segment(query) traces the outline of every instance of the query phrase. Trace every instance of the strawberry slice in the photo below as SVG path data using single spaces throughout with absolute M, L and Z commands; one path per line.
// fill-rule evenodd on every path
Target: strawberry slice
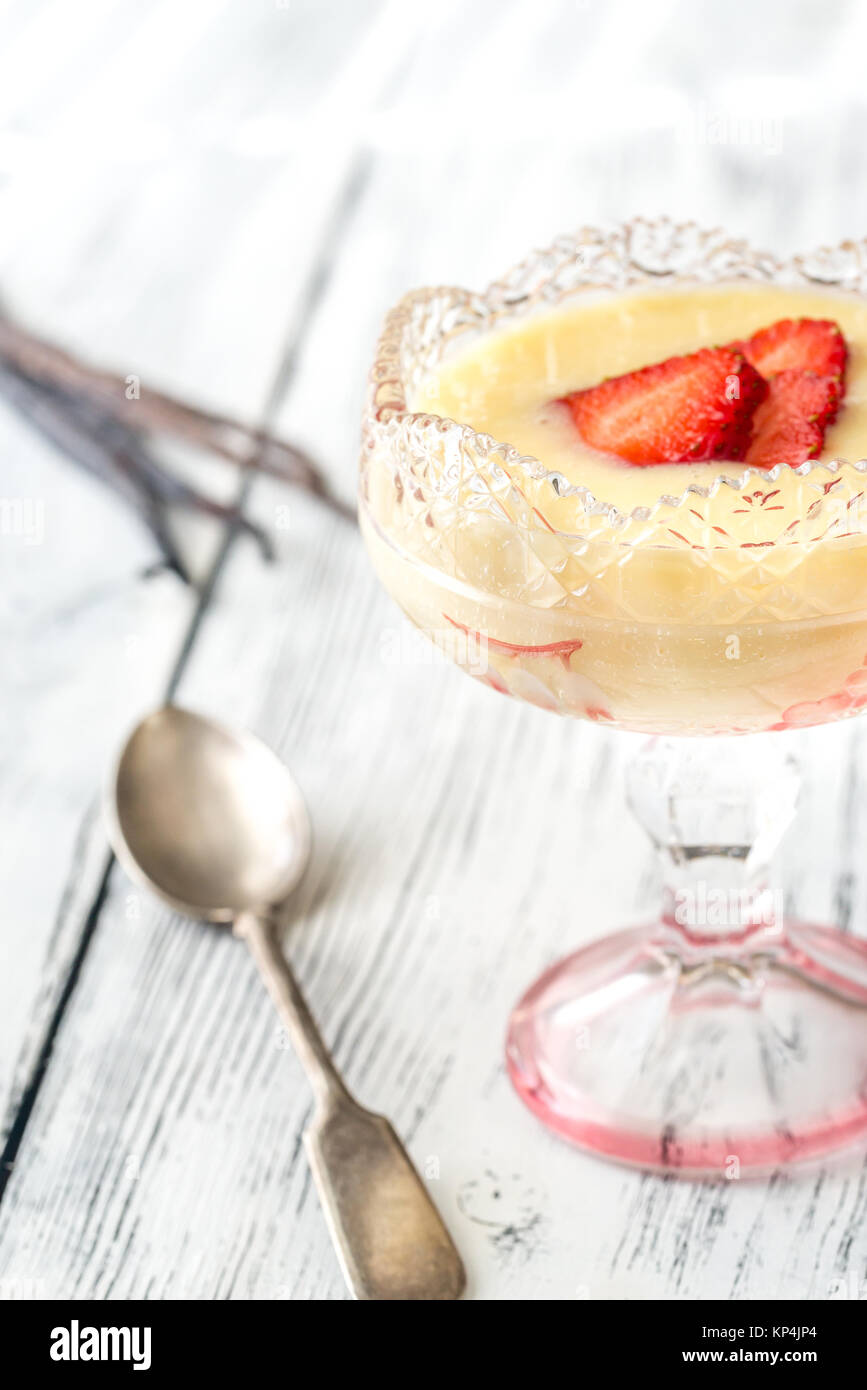
M 732 349 L 742 351 L 759 373 L 766 378 L 788 371 L 798 370 L 811 372 L 821 377 L 835 377 L 842 383 L 847 359 L 847 345 L 838 324 L 830 320 L 803 318 L 781 320 L 757 332 L 745 343 L 732 344 Z
M 766 383 L 741 352 L 730 348 L 715 348 L 673 358 L 607 381 L 587 390 L 574 392 L 563 398 L 581 435 L 590 446 L 639 465 L 706 461 L 721 458 L 741 461 L 749 446 L 752 418 L 756 407 L 766 394 Z
M 753 440 L 746 455 L 746 464 L 760 468 L 771 468 L 778 464 L 788 464 L 794 467 L 821 453 L 826 427 L 836 414 L 839 407 L 841 388 L 839 377 L 817 374 L 799 369 L 790 369 L 778 373 L 770 380 L 768 397 L 755 413 Z

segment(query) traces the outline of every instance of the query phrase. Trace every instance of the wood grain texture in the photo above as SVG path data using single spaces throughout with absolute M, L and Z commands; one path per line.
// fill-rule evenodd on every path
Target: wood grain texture
M 85 196 L 68 193 L 73 233 L 40 301 L 40 252 L 21 233 L 9 263 L 47 328 L 137 362 L 167 384 L 255 414 L 283 351 L 271 402 L 281 428 L 316 452 L 345 496 L 353 495 L 363 381 L 384 309 L 414 283 L 484 283 L 528 247 L 577 222 L 658 210 L 723 222 L 783 251 L 862 230 L 865 153 L 851 133 L 860 7 L 806 4 L 787 26 L 790 7 L 763 4 L 764 25 L 733 25 L 729 6 L 484 3 L 472 5 L 339 7 L 351 29 L 319 19 L 323 7 L 209 7 L 213 55 L 206 60 L 191 18 L 187 53 L 166 65 L 164 109 L 129 100 L 130 118 L 155 117 L 195 144 L 181 79 L 198 73 L 213 146 L 156 157 L 119 189 L 92 162 Z M 501 700 L 435 659 L 377 586 L 357 536 L 310 502 L 257 479 L 250 504 L 278 541 L 279 563 L 267 568 L 247 543 L 233 544 L 189 653 L 178 698 L 258 731 L 293 766 L 313 810 L 314 861 L 291 907 L 286 944 L 335 1055 L 361 1100 L 388 1113 L 409 1144 L 464 1253 L 476 1299 L 827 1297 L 836 1277 L 867 1275 L 867 1170 L 859 1156 L 824 1169 L 749 1183 L 676 1183 L 603 1165 L 552 1139 L 520 1106 L 503 1074 L 502 1037 L 508 1008 L 531 976 L 566 950 L 647 912 L 656 887 L 649 848 L 623 807 L 622 769 L 636 741 Z M 37 1288 L 47 1296 L 342 1299 L 345 1295 L 299 1143 L 310 1108 L 306 1086 L 241 945 L 227 935 L 176 919 L 113 873 L 0 1209 L 0 1292 Z M 67 783 L 48 764 L 69 690 L 85 705 L 112 650 L 98 623 L 66 638 L 66 662 L 40 683 L 16 843 L 31 862 L 51 866 L 28 928 L 44 943 L 71 860 L 70 829 L 82 823 L 89 888 L 67 900 L 68 942 L 79 942 L 104 843 L 87 818 L 113 731 L 99 704 Z M 795 738 L 805 764 L 805 802 L 784 850 L 782 870 L 793 910 L 867 935 L 862 855 L 867 738 L 855 725 Z M 22 1003 L 4 1018 L 2 1041 L 30 1058 L 43 1023 L 30 1002 L 43 979 L 56 998 L 72 948 L 51 972 L 34 947 Z M 188 236 L 168 219 L 188 167 L 209 188 Z M 89 541 L 112 606 L 132 570 Z M 164 582 L 166 618 L 149 598 L 146 631 L 164 637 L 186 601 Z M 112 224 L 145 252 L 133 275 L 119 249 L 85 260 L 85 246 L 114 246 Z M 82 561 L 45 549 L 47 591 Z M 151 71 L 159 70 L 159 5 L 144 19 Z M 315 117 L 331 158 L 292 144 Z M 34 828 L 58 799 L 69 807 L 35 850 Z M 27 674 L 44 648 L 39 625 L 27 618 Z M 151 636 L 143 647 L 148 673 L 175 648 Z M 109 45 L 107 8 L 87 24 L 88 43 Z M 761 32 L 781 34 L 769 88 Z M 25 967 L 16 958 L 0 989 L 19 990 Z M 35 140 L 46 125 L 37 102 L 27 118 Z M 303 173 L 304 219 L 290 194 Z M 510 100 L 490 102 L 492 72 Z M 3 768 L 25 767 L 14 745 Z
M 262 413 L 293 315 L 301 311 L 323 236 L 357 157 L 353 140 L 335 141 L 327 175 L 302 141 L 279 159 L 256 160 L 216 146 L 206 159 L 197 148 L 151 157 L 142 132 L 158 116 L 167 135 L 207 138 L 233 80 L 253 122 L 260 102 L 291 117 L 333 81 L 357 92 L 357 35 L 377 13 L 377 6 L 357 6 L 339 31 L 310 8 L 298 33 L 280 12 L 253 31 L 226 5 L 196 4 L 180 26 L 171 6 L 135 14 L 132 31 L 91 85 L 52 83 L 38 123 L 19 110 L 26 145 L 7 147 L 12 171 L 0 190 L 0 279 L 16 311 L 86 352 L 157 380 L 166 374 L 188 392 L 254 419 Z M 76 962 L 106 863 L 106 844 L 94 814 L 109 757 L 128 726 L 162 695 L 192 616 L 195 599 L 168 576 L 153 576 L 155 549 L 118 505 L 4 414 L 0 419 L 4 458 L 3 500 L 14 509 L 0 539 L 3 632 L 13 657 L 6 670 L 7 717 L 2 745 L 6 927 L 0 1021 L 0 1139 L 14 1123 L 17 1106 L 38 1072 L 40 1047 Z M 4 97 L 14 90 L 17 66 L 50 29 L 46 71 L 73 73 L 86 54 L 96 63 L 90 28 L 52 5 L 13 30 L 0 60 Z M 115 146 L 72 157 L 76 124 L 100 109 L 116 109 Z M 174 448 L 171 461 L 223 497 L 235 493 L 238 475 Z M 205 576 L 220 540 L 220 528 L 196 521 L 181 530 L 193 572 Z M 155 91 L 142 46 L 146 41 L 170 52 L 176 95 Z M 105 43 L 117 45 L 118 6 L 102 6 L 91 17 Z M 293 53 L 300 71 L 287 95 L 277 55 Z M 235 343 L 253 317 L 250 348 L 239 354 Z M 261 57 L 271 45 L 266 82 Z M 204 42 L 211 57 L 198 67 Z
M 0 980 L 0 1139 L 14 1126 L 19 1104 L 38 1075 L 41 1050 L 75 967 L 107 860 L 97 803 L 109 759 L 125 731 L 164 691 L 195 609 L 195 595 L 154 568 L 158 556 L 140 525 L 91 479 L 82 476 L 4 411 L 0 415 L 3 455 L 0 621 L 10 658 L 4 666 L 5 722 L 0 747 L 4 898 L 7 911 Z M 14 288 L 14 309 L 92 356 L 113 360 L 155 380 L 167 369 L 191 392 L 255 420 L 262 414 L 293 317 L 303 310 L 311 271 L 356 159 L 354 142 L 344 140 L 325 179 L 306 148 L 294 158 L 263 164 L 214 152 L 220 166 L 196 205 L 201 222 L 184 233 L 177 214 L 190 215 L 182 168 L 163 160 L 157 181 L 120 183 L 110 160 L 84 164 L 96 181 L 84 198 L 74 184 L 33 179 L 29 169 L 12 174 L 0 188 L 5 246 L 0 256 L 0 283 Z M 303 35 L 306 60 L 294 91 L 301 104 L 333 74 L 354 86 L 356 29 L 351 21 L 339 33 L 309 13 Z M 178 531 L 193 572 L 204 578 L 216 555 L 222 528 L 178 518 Z M 237 473 L 173 448 L 171 464 L 194 474 L 216 495 L 231 496 L 238 488 Z M 259 30 L 248 61 L 255 64 L 246 82 L 226 35 L 222 59 L 250 91 L 265 35 Z M 234 314 L 255 318 L 254 350 L 238 356 Z M 221 92 L 219 74 L 208 68 L 197 108 L 202 120 Z M 153 97 L 147 69 L 124 89 L 126 106 Z M 214 266 L 199 280 L 201 254 L 216 238 L 229 273 Z M 54 228 L 84 214 L 90 221 L 79 245 L 72 230 L 59 248 Z M 80 59 L 78 27 L 57 14 L 58 33 L 71 29 L 65 61 Z M 23 25 L 0 59 L 4 74 L 31 30 Z M 144 224 L 159 197 L 162 239 L 148 238 Z M 32 135 L 47 165 L 63 160 L 63 149 Z M 52 90 L 57 126 L 67 130 L 63 83 Z M 180 44 L 168 6 L 162 8 L 164 38 Z M 276 14 L 272 38 L 299 49 Z M 181 116 L 196 93 L 189 80 L 178 96 Z M 30 261 L 43 267 L 36 291 L 28 294 Z M 292 211 L 302 195 L 306 216 L 293 224 Z M 114 72 L 105 74 L 104 101 L 110 101 Z M 274 97 L 283 92 L 279 71 L 273 67 Z M 362 24 L 377 13 L 373 5 L 357 13 Z M 198 6 L 216 17 L 226 6 Z M 172 125 L 164 103 L 160 118 Z

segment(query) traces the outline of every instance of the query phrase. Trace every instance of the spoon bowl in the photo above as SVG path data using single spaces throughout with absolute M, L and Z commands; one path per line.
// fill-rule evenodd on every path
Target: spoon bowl
M 145 718 L 133 732 L 120 755 L 109 797 L 109 818 L 115 821 L 113 840 L 126 870 L 182 913 L 218 922 L 232 922 L 243 910 L 256 910 L 282 902 L 299 882 L 310 856 L 311 834 L 309 818 L 298 786 L 282 761 L 254 736 L 174 706 L 165 706 Z

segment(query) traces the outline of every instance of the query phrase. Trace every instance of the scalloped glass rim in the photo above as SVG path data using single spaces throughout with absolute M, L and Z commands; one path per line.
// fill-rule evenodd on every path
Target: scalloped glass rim
M 689 484 L 680 495 L 662 494 L 652 503 L 624 512 L 530 455 L 521 454 L 513 445 L 447 417 L 409 411 L 406 398 L 411 387 L 402 368 L 402 353 L 414 313 L 441 301 L 444 308 L 463 310 L 468 320 L 460 332 L 484 332 L 545 306 L 554 307 L 571 295 L 592 290 L 615 292 L 670 279 L 675 284 L 755 282 L 828 289 L 867 297 L 867 238 L 781 259 L 753 247 L 744 239 L 732 239 L 722 228 L 703 228 L 695 222 L 637 218 L 608 227 L 584 226 L 575 233 L 557 238 L 548 248 L 530 254 L 480 294 L 459 287 L 445 286 L 416 290 L 405 295 L 387 316 L 370 376 L 363 431 L 365 447 L 370 450 L 396 430 L 431 431 L 475 447 L 515 483 L 514 473 L 524 474 L 535 483 L 549 484 L 556 498 L 573 497 L 580 501 L 585 516 L 599 519 L 614 530 L 658 520 L 660 512 L 676 512 L 695 497 L 708 500 L 725 487 L 740 491 L 753 479 L 776 481 L 786 472 L 803 479 L 817 474 L 867 473 L 867 459 L 810 460 L 795 466 L 781 463 L 768 471 L 747 466 L 737 475 L 721 473 L 709 485 Z M 585 533 L 563 531 L 545 521 L 551 531 L 565 539 L 588 539 Z M 787 544 L 816 544 L 790 537 Z

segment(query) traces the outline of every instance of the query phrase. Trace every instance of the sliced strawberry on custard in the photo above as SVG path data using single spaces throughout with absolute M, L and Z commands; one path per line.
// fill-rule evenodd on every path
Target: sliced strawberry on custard
M 749 445 L 753 415 L 766 393 L 766 382 L 739 350 L 718 347 L 671 359 L 607 381 L 590 389 L 574 392 L 562 399 L 583 439 L 592 447 L 638 465 L 697 462 L 717 459 L 742 460 Z
M 842 385 L 847 359 L 847 345 L 838 324 L 830 320 L 802 318 L 798 319 L 784 319 L 758 331 L 746 342 L 731 345 L 734 350 L 740 350 L 763 377 L 769 378 L 783 372 L 798 370 L 834 378 Z
M 795 467 L 820 454 L 827 426 L 838 412 L 841 390 L 839 378 L 796 369 L 779 372 L 770 380 L 767 398 L 755 413 L 753 436 L 745 461 L 749 466 L 768 469 L 780 463 Z

